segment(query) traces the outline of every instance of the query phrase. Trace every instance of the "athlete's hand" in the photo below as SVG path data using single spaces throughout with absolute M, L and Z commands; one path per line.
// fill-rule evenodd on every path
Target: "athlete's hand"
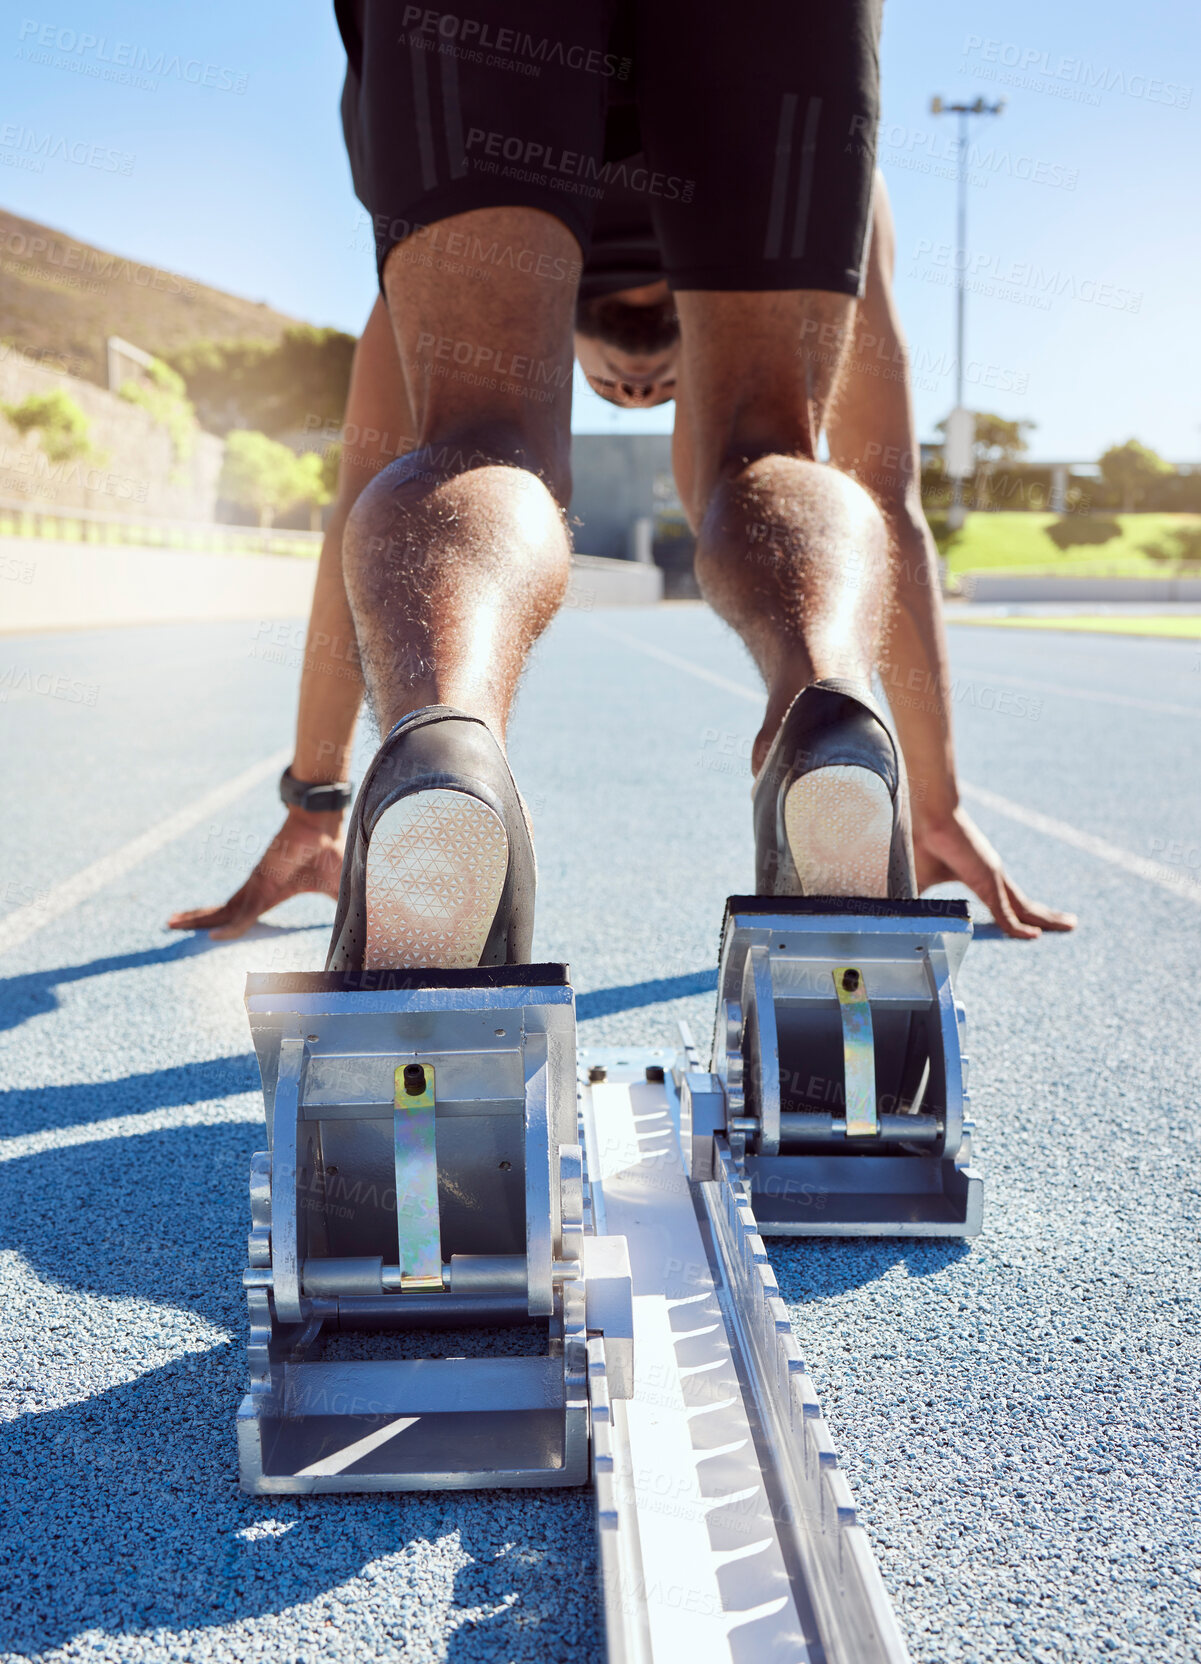
M 312 892 L 338 896 L 343 846 L 340 812 L 317 814 L 290 808 L 283 825 L 244 884 L 222 907 L 177 912 L 168 921 L 168 927 L 177 930 L 208 930 L 215 939 L 224 940 L 239 937 L 267 911 L 295 895 Z
M 913 831 L 918 893 L 935 884 L 954 880 L 965 884 L 989 907 L 1000 930 L 1010 937 L 1036 940 L 1044 930 L 1069 931 L 1075 928 L 1076 917 L 1029 900 L 1005 873 L 1000 856 L 963 808 L 959 806 L 947 819 L 925 825 L 915 815 Z

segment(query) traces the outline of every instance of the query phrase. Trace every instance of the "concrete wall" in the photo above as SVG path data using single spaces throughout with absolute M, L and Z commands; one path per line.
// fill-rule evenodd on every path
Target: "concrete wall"
M 16 348 L 0 342 L 0 402 L 19 405 L 27 396 L 61 390 L 76 402 L 90 422 L 91 457 L 55 464 L 46 457 L 35 433 L 23 436 L 0 414 L 0 496 L 62 508 L 78 508 L 211 523 L 215 514 L 224 443 L 212 435 L 196 432 L 190 457 L 177 463 L 168 432 L 145 411 L 94 384 L 30 360 Z
M 317 560 L 271 555 L 227 555 L 10 538 L 0 540 L 0 634 L 163 622 L 305 618 L 310 610 Z M 573 564 L 566 605 L 585 611 L 606 607 L 654 604 L 662 595 L 662 574 L 654 566 L 579 557 Z
M 628 558 L 633 524 L 641 517 L 653 516 L 656 508 L 654 485 L 656 475 L 670 476 L 670 435 L 575 435 L 572 442 L 573 493 L 570 508 L 576 550 L 584 554 L 619 559 Z
M 296 618 L 308 616 L 318 562 L 281 556 L 231 556 L 160 549 L 118 548 L 18 539 L 0 539 L 0 633 L 68 629 L 160 622 Z
M 598 557 L 576 555 L 573 559 L 565 605 L 583 610 L 610 607 L 652 605 L 664 597 L 664 576 L 661 570 L 652 564 L 626 560 L 616 561 Z
M 957 582 L 964 598 L 979 602 L 1150 602 L 1164 604 L 1201 601 L 1201 578 L 1117 578 L 1023 575 L 1019 572 L 993 574 L 983 572 L 962 574 Z

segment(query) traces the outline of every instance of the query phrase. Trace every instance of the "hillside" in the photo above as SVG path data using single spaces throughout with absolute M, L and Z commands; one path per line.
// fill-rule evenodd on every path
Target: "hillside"
M 279 340 L 296 321 L 261 303 L 252 302 L 180 276 L 86 244 L 67 234 L 0 210 L 0 342 L 11 342 L 19 349 L 102 386 L 107 385 L 105 340 L 115 334 L 162 356 L 198 341 Z

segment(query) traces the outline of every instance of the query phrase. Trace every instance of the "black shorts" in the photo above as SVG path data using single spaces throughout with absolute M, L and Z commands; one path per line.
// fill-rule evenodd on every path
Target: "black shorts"
M 736 8 L 706 0 L 563 0 L 464 0 L 461 13 L 391 0 L 335 0 L 349 62 L 341 112 L 356 192 L 371 217 L 379 269 L 396 243 L 453 215 L 487 207 L 526 206 L 552 213 L 577 237 L 588 270 L 599 202 L 620 197 L 622 226 L 639 219 L 652 229 L 661 270 L 675 289 L 861 291 L 870 221 L 878 104 L 879 0 L 755 0 Z

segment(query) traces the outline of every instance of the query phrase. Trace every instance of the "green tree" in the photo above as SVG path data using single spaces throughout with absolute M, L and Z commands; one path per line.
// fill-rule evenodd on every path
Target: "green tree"
M 1151 485 L 1174 471 L 1171 465 L 1152 450 L 1132 438 L 1122 445 L 1111 447 L 1099 459 L 1100 472 L 1105 483 L 1120 500 L 1122 512 L 1131 513 L 1143 498 Z
M 147 380 L 127 379 L 119 389 L 118 397 L 143 409 L 168 431 L 176 463 L 183 463 L 192 453 L 197 424 L 195 411 L 187 396 L 187 390 L 182 377 L 162 360 L 155 358 L 146 372 Z
M 344 413 L 355 338 L 338 330 L 299 325 L 287 330 L 281 341 L 247 340 L 198 342 L 171 354 L 170 363 L 182 375 L 204 428 L 221 435 L 240 428 L 252 428 L 274 437 L 293 432 L 315 432 L 340 425 Z
M 977 509 L 987 509 L 991 501 L 993 477 L 998 466 L 1011 464 L 1028 451 L 1026 433 L 1037 425 L 1028 419 L 1007 420 L 991 413 L 980 412 L 975 414 L 975 434 L 973 450 L 976 463 L 974 501 Z
M 90 424 L 79 405 L 63 389 L 55 389 L 45 394 L 30 394 L 19 404 L 2 404 L 0 408 L 11 424 L 23 435 L 37 430 L 41 449 L 52 463 L 66 462 L 91 455 Z
M 321 511 L 334 497 L 334 488 L 329 479 L 325 458 L 317 453 L 307 452 L 297 458 L 299 477 L 304 488 L 296 501 L 307 502 L 310 510 L 310 529 L 315 532 L 321 530 Z
M 990 482 L 998 465 L 1013 463 L 1028 450 L 1026 434 L 1038 424 L 1028 419 L 1009 420 L 988 412 L 974 412 L 974 504 L 977 509 L 988 508 L 990 494 Z M 945 421 L 937 423 L 938 430 L 945 433 L 946 425 Z
M 975 414 L 974 454 L 978 463 L 989 465 L 1014 462 L 1029 450 L 1026 434 L 1038 424 L 1028 419 L 1007 420 L 991 413 L 979 412 Z
M 331 495 L 336 495 L 342 456 L 342 446 L 340 441 L 335 441 L 325 447 L 321 454 L 323 478 L 325 484 Z
M 259 432 L 236 430 L 227 436 L 219 494 L 240 507 L 257 515 L 260 527 L 269 529 L 275 518 L 306 498 L 313 483 L 313 469 L 306 465 L 310 459 L 299 457 L 286 446 Z M 311 460 L 320 468 L 320 457 Z

